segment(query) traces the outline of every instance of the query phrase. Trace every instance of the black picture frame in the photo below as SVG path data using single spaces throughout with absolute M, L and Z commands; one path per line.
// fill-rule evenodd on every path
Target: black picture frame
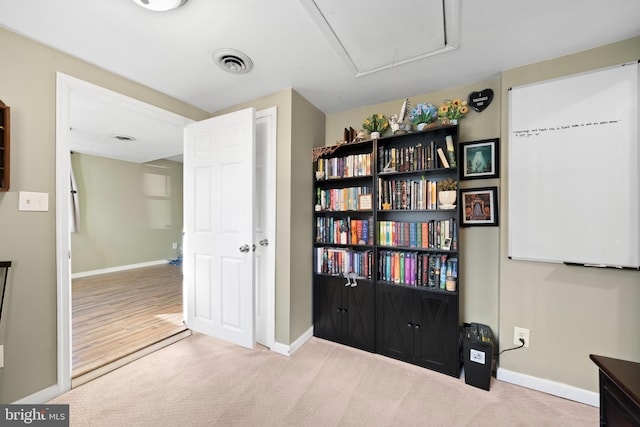
M 483 140 L 473 141 L 460 143 L 461 163 L 461 180 L 499 178 L 499 138 L 492 138 Z
M 460 189 L 460 224 L 465 227 L 474 226 L 498 226 L 498 196 L 497 187 L 485 187 L 481 188 Z

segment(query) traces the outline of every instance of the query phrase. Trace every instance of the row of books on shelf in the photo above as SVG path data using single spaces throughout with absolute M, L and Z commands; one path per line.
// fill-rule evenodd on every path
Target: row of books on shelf
M 370 205 L 363 207 L 359 196 L 365 194 L 371 194 L 371 187 L 361 186 L 359 187 L 351 187 L 328 189 L 317 188 L 316 193 L 316 206 L 322 211 L 343 211 L 360 210 L 366 208 L 368 210 L 372 209 Z
M 334 244 L 369 245 L 373 243 L 373 218 L 363 219 L 339 218 L 328 217 L 316 217 L 316 242 Z
M 457 287 L 458 269 L 458 259 L 445 254 L 427 254 L 408 251 L 398 251 L 384 250 L 379 253 L 378 274 L 379 280 L 403 285 L 455 291 Z M 373 251 L 354 251 L 343 249 L 319 247 L 316 251 L 316 259 L 314 271 L 317 274 L 325 274 L 337 276 L 346 276 L 352 273 L 361 278 L 371 279 L 373 270 Z
M 404 251 L 392 251 L 382 250 L 379 256 L 379 278 L 384 281 L 403 285 L 455 291 L 458 277 L 458 259 L 445 254 L 428 254 Z
M 378 149 L 379 172 L 405 172 L 426 170 L 431 169 L 456 167 L 455 154 L 453 140 L 450 135 L 445 138 L 445 147 L 440 147 L 433 140 L 427 144 L 420 143 L 414 146 L 396 147 L 389 147 L 380 146 Z
M 457 221 L 454 217 L 449 219 L 433 220 L 422 222 L 378 221 L 378 245 L 385 246 L 397 246 L 426 249 L 458 250 L 458 232 Z
M 423 177 L 419 179 L 387 180 L 380 178 L 378 180 L 378 210 L 385 209 L 404 210 L 429 210 L 438 209 L 438 190 L 437 185 L 438 181 L 434 180 L 428 180 Z
M 320 180 L 325 179 L 351 177 L 368 176 L 372 176 L 371 163 L 371 153 L 365 154 L 355 154 L 342 157 L 322 158 L 318 159 L 316 171 L 316 179 Z
M 353 251 L 345 249 L 334 248 L 318 247 L 316 251 L 314 272 L 318 274 L 340 275 L 345 276 L 350 273 L 355 273 L 357 277 L 371 279 L 373 270 L 373 255 L 372 251 Z

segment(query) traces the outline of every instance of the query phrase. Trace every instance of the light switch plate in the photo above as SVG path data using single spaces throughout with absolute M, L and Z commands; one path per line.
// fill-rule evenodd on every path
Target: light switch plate
M 48 193 L 32 192 L 24 192 L 20 191 L 19 194 L 19 211 L 48 211 L 48 203 L 49 195 Z

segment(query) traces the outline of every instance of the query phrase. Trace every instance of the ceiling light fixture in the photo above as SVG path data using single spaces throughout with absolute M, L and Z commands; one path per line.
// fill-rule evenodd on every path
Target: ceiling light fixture
M 132 0 L 137 4 L 145 8 L 153 11 L 157 11 L 161 12 L 175 9 L 185 4 L 189 0 Z
M 213 53 L 214 60 L 218 65 L 219 67 L 228 72 L 236 74 L 244 74 L 249 72 L 253 68 L 253 64 L 250 58 L 245 54 L 237 50 L 225 48 L 223 49 L 219 49 Z

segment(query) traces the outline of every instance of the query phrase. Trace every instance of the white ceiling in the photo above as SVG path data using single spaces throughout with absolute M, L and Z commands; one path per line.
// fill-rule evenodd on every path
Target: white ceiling
M 533 2 L 506 0 L 350 0 L 190 0 L 181 8 L 165 13 L 149 11 L 128 0 L 91 1 L 83 0 L 0 0 L 0 26 L 77 57 L 207 111 L 212 112 L 291 87 L 326 114 L 495 78 L 503 70 L 556 57 L 640 35 L 640 0 L 540 0 Z M 220 48 L 234 48 L 246 53 L 255 66 L 248 75 L 224 73 L 212 60 L 213 52 Z M 448 21 L 444 22 L 438 12 L 444 5 Z M 443 52 L 433 55 L 427 52 L 435 49 Z M 109 128 L 109 134 L 122 132 Z M 441 30 L 446 29 L 446 44 Z
M 70 132 L 68 136 L 71 151 L 137 163 L 144 163 L 160 159 L 167 159 L 182 161 L 183 145 L 183 128 L 190 120 L 127 97 L 105 90 L 85 90 L 83 86 L 76 86 L 69 92 Z

